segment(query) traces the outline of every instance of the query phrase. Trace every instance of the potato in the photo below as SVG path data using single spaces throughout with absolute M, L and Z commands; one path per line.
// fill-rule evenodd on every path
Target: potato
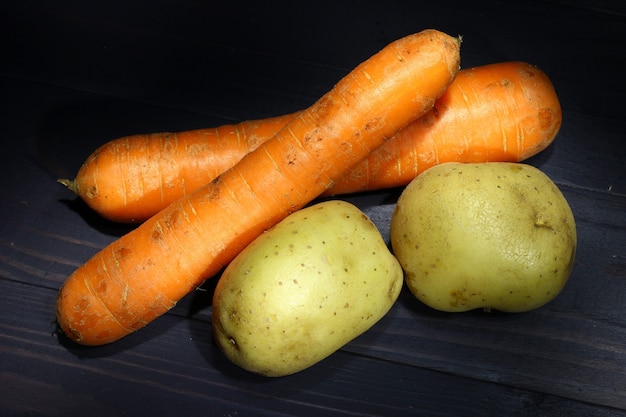
M 367 330 L 386 314 L 398 297 L 403 284 L 403 273 L 398 261 L 391 253 L 377 228 L 364 213 L 350 203 L 334 200 L 317 204 L 295 212 L 247 246 L 225 269 L 218 283 L 214 294 L 212 311 L 213 332 L 218 346 L 231 361 L 249 371 L 272 377 L 289 375 L 305 369 L 325 358 Z
M 513 312 L 529 311 L 544 305 L 559 294 L 567 282 L 573 267 L 577 241 L 574 216 L 568 203 L 553 181 L 537 168 L 521 163 L 493 162 L 474 164 L 446 163 L 432 167 L 416 178 L 403 190 L 392 215 L 390 233 L 392 247 L 404 270 L 407 286 L 416 298 L 434 309 L 450 312 L 461 312 L 479 308 Z

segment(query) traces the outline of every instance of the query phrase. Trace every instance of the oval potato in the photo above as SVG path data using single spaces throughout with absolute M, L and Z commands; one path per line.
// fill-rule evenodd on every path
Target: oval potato
M 399 263 L 390 251 L 376 227 L 365 214 L 353 205 L 344 201 L 334 200 L 320 203 L 295 212 L 247 246 L 225 269 L 214 292 L 212 316 L 213 330 L 217 345 L 231 361 L 249 371 L 268 376 L 284 376 L 300 371 L 322 360 L 367 330 L 386 314 L 398 297 L 403 283 L 403 273 Z
M 576 249 L 576 228 L 573 213 L 564 196 L 550 178 L 538 169 L 527 164 L 503 162 L 473 164 L 445 163 L 429 169 L 415 179 L 403 190 L 392 216 L 390 234 L 393 250 L 405 270 L 405 281 L 413 295 L 430 307 L 446 312 L 461 312 L 479 308 L 513 312 L 522 312 L 537 308 L 552 300 L 564 287 L 572 271 Z

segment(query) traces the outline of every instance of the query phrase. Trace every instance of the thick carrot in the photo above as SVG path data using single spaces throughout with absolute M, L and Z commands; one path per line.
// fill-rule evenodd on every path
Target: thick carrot
M 436 101 L 434 108 L 425 115 L 404 128 L 362 162 L 347 172 L 326 194 L 332 195 L 402 186 L 406 185 L 420 173 L 433 165 L 445 162 L 518 162 L 535 155 L 549 146 L 557 135 L 562 123 L 562 111 L 558 97 L 550 80 L 545 73 L 535 66 L 522 62 L 505 62 L 477 67 L 460 71 L 443 96 Z
M 81 166 L 74 180 L 61 179 L 57 180 L 72 190 L 94 210 L 109 220 L 128 223 L 142 222 L 174 201 L 211 181 L 224 171 L 236 164 L 242 157 L 270 138 L 295 117 L 295 113 L 261 120 L 254 120 L 212 128 L 206 128 L 180 132 L 167 132 L 126 136 L 109 141 L 95 150 Z
M 265 231 L 318 196 L 348 169 L 355 165 L 397 131 L 432 108 L 436 98 L 441 96 L 458 71 L 460 60 L 460 40 L 435 30 L 426 30 L 394 41 L 354 69 L 329 92 L 290 122 L 271 139 L 246 156 L 233 167 L 193 193 L 176 201 L 127 234 L 108 245 L 70 275 L 59 291 L 57 299 L 57 320 L 61 328 L 71 339 L 88 346 L 112 342 L 144 326 L 173 307 L 180 299 L 221 270 L 244 247 Z
M 552 143 L 561 126 L 562 115 L 559 100 L 550 79 L 538 68 L 525 62 L 504 62 L 461 70 L 432 110 L 400 131 L 357 166 L 350 170 L 324 194 L 332 195 L 403 186 L 425 169 L 437 163 L 455 161 L 459 162 L 522 161 L 540 152 Z M 283 116 L 208 129 L 146 135 L 135 135 L 112 140 L 95 151 L 80 169 L 74 181 L 61 180 L 106 219 L 124 222 L 142 222 L 173 201 L 212 180 L 272 136 L 297 114 L 293 113 Z

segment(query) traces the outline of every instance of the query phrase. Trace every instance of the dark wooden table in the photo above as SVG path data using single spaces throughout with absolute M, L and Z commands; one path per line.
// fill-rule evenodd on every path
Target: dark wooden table
M 626 415 L 626 90 L 624 56 L 626 49 L 626 7 L 616 1 L 541 1 L 511 2 L 325 1 L 276 4 L 184 0 L 95 2 L 23 0 L 0 4 L 0 81 L 3 146 L 0 161 L 0 416 L 261 416 L 300 415 L 601 416 Z M 579 246 L 573 273 L 565 290 L 550 304 L 525 314 L 439 314 L 419 304 L 405 289 L 388 315 L 367 332 L 324 361 L 303 372 L 285 378 L 269 379 L 250 374 L 229 363 L 215 347 L 210 328 L 212 280 L 142 331 L 110 345 L 92 348 L 75 345 L 56 332 L 54 304 L 58 288 L 67 276 L 94 253 L 131 228 L 101 220 L 54 180 L 73 176 L 84 159 L 97 146 L 116 137 L 137 133 L 184 130 L 285 113 L 309 106 L 349 70 L 394 39 L 430 27 L 463 36 L 463 67 L 509 60 L 523 60 L 540 66 L 554 82 L 564 110 L 563 126 L 553 146 L 528 161 L 544 171 L 563 189 L 577 220 Z M 390 215 L 400 189 L 344 197 L 369 213 L 387 240 Z

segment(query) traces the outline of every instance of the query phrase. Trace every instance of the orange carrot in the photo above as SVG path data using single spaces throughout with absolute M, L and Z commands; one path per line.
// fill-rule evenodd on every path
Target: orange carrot
M 403 186 L 425 169 L 437 163 L 455 161 L 459 162 L 522 161 L 545 149 L 555 138 L 560 128 L 562 117 L 559 101 L 553 86 L 546 74 L 533 65 L 522 62 L 504 62 L 462 70 L 428 114 L 408 125 L 356 167 L 348 171 L 325 195 L 332 195 Z M 80 168 L 75 180 L 59 180 L 75 192 L 103 217 L 119 222 L 141 222 L 177 199 L 212 180 L 272 136 L 298 113 L 209 129 L 147 135 L 135 135 L 112 140 L 95 151 Z
M 430 110 L 457 73 L 460 61 L 460 40 L 435 30 L 426 30 L 394 41 L 354 69 L 329 92 L 290 122 L 273 137 L 214 180 L 191 194 L 176 201 L 127 234 L 116 240 L 95 255 L 68 277 L 57 295 L 57 321 L 66 335 L 80 344 L 97 345 L 112 342 L 144 326 L 173 307 L 180 299 L 218 272 L 255 238 L 291 213 L 307 204 L 332 185 L 345 171 L 359 162 L 398 130 Z
M 126 136 L 109 141 L 94 151 L 81 166 L 74 180 L 58 179 L 79 196 L 94 210 L 109 220 L 128 223 L 141 222 L 176 200 L 211 181 L 224 171 L 236 164 L 242 157 L 270 138 L 295 117 L 295 113 L 261 120 L 254 120 L 212 128 L 199 129 L 175 133 L 169 132 Z
M 434 108 L 424 116 L 408 125 L 362 162 L 347 172 L 326 194 L 333 195 L 361 191 L 405 186 L 420 173 L 433 165 L 445 162 L 519 162 L 539 153 L 551 144 L 561 127 L 562 111 L 555 89 L 547 75 L 535 66 L 522 62 L 506 62 L 477 67 L 460 71 L 443 96 L 436 101 Z

